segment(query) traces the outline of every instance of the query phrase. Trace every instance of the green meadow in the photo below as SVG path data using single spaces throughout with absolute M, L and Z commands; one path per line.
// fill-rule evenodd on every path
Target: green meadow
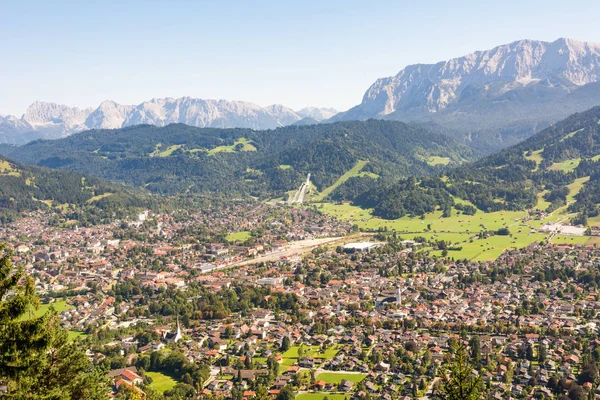
M 359 160 L 354 167 L 345 173 L 332 185 L 326 188 L 321 192 L 311 197 L 311 200 L 316 201 L 322 201 L 338 187 L 350 178 L 358 176 L 370 176 L 377 179 L 377 175 L 371 173 L 365 172 L 361 172 L 362 169 L 369 161 Z
M 166 390 L 172 389 L 178 382 L 169 376 L 159 372 L 145 372 L 145 375 L 150 377 L 153 381 L 150 385 L 151 388 L 163 394 Z
M 226 236 L 226 240 L 230 242 L 243 242 L 250 238 L 252 234 L 248 231 L 241 231 L 239 232 L 230 233 L 230 234 Z

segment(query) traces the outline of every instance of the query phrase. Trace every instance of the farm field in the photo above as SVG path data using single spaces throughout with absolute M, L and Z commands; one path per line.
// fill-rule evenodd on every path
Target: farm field
M 153 381 L 150 385 L 151 388 L 163 394 L 166 390 L 172 389 L 177 383 L 174 379 L 169 376 L 159 372 L 146 372 L 145 375 L 151 377 Z

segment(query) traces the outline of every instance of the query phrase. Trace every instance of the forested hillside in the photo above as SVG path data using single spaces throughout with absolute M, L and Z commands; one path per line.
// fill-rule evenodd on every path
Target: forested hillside
M 446 165 L 456 165 L 470 158 L 472 153 L 466 146 L 457 144 L 447 137 L 421 128 L 394 121 L 368 120 L 304 126 L 293 126 L 270 130 L 196 128 L 180 124 L 158 127 L 145 125 L 115 130 L 96 130 L 79 133 L 66 138 L 52 141 L 36 141 L 22 147 L 7 150 L 10 156 L 19 161 L 46 167 L 71 170 L 144 187 L 151 191 L 166 194 L 205 192 L 258 196 L 262 198 L 276 197 L 297 188 L 309 172 L 318 191 L 323 191 L 337 182 L 340 177 L 358 165 L 363 165 L 358 174 L 372 180 L 391 181 L 404 176 L 421 176 L 439 171 Z
M 530 209 L 544 203 L 544 211 L 551 211 L 568 204 L 569 211 L 580 213 L 580 222 L 588 216 L 597 216 L 600 198 L 600 106 L 582 113 L 575 114 L 519 144 L 482 159 L 472 164 L 466 164 L 448 171 L 443 175 L 421 179 L 406 179 L 390 184 L 382 182 L 375 185 L 361 178 L 349 179 L 333 193 L 333 199 L 353 199 L 355 204 L 375 209 L 375 214 L 388 218 L 395 218 L 408 214 L 419 215 L 439 207 L 449 212 L 457 198 L 471 203 L 456 205 L 459 209 L 466 208 L 466 213 L 473 213 L 476 209 L 486 211 Z
M 0 156 L 0 222 L 6 222 L 18 217 L 19 213 L 41 209 L 53 208 L 67 220 L 75 220 L 80 224 L 100 222 L 108 216 L 127 214 L 140 207 L 149 207 L 152 198 L 118 185 L 108 183 L 99 178 L 86 176 L 68 171 L 57 171 L 45 168 L 26 166 Z

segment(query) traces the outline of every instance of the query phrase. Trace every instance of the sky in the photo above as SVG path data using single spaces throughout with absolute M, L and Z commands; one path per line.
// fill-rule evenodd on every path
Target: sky
M 600 1 L 511 0 L 467 1 L 343 0 L 214 1 L 188 0 L 54 1 L 0 0 L 0 113 L 21 116 L 27 107 L 36 100 L 49 101 L 80 107 L 97 107 L 103 100 L 110 99 L 122 104 L 137 104 L 153 98 L 190 96 L 207 99 L 245 100 L 264 106 L 277 103 L 296 109 L 308 106 L 330 106 L 342 111 L 360 102 L 365 91 L 377 78 L 394 75 L 407 65 L 440 61 L 525 38 L 550 41 L 563 37 L 600 43 Z

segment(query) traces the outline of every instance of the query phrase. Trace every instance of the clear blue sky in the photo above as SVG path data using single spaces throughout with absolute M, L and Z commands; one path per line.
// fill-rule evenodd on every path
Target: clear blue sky
M 525 38 L 551 41 L 561 37 L 600 42 L 600 1 L 530 0 L 480 1 L 386 1 L 380 0 L 308 1 L 253 1 L 149 1 L 8 1 L 0 0 L 0 113 L 20 115 L 35 100 L 53 101 L 75 106 L 97 106 L 102 100 L 111 99 L 123 104 L 136 104 L 154 97 L 183 96 L 251 101 L 261 105 L 280 103 L 296 109 L 307 105 L 328 106 L 345 109 L 360 102 L 364 92 L 376 78 L 395 74 L 407 64 L 435 62 Z

